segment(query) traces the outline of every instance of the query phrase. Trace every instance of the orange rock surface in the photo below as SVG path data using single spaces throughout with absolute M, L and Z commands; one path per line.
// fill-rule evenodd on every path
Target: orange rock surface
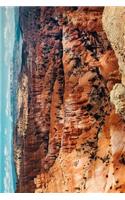
M 125 162 L 124 146 L 125 140 L 125 123 L 122 117 L 115 113 L 114 107 L 110 101 L 110 92 L 115 84 L 121 81 L 117 59 L 102 27 L 102 16 L 103 8 L 95 7 L 60 7 L 54 8 L 48 7 L 36 8 L 20 8 L 20 21 L 23 34 L 23 54 L 22 71 L 20 75 L 20 85 L 22 84 L 24 75 L 28 77 L 28 83 L 22 90 L 22 95 L 24 99 L 21 106 L 20 113 L 15 133 L 15 160 L 18 171 L 18 175 L 17 192 L 125 192 L 125 176 L 124 178 Z M 20 125 L 19 121 L 25 113 L 27 115 L 24 119 L 25 126 Z M 24 112 L 23 106 L 26 101 L 28 102 L 27 112 Z M 28 91 L 28 97 L 24 94 Z M 20 129 L 20 126 L 25 128 Z

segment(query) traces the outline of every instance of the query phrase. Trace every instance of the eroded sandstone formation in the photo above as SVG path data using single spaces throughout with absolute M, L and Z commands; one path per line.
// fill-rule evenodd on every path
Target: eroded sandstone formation
M 18 175 L 17 192 L 125 192 L 125 177 L 124 173 L 125 167 L 125 155 L 124 151 L 125 135 L 125 123 L 123 117 L 115 111 L 115 107 L 110 103 L 110 93 L 115 84 L 120 84 L 121 80 L 117 59 L 104 30 L 103 31 L 102 20 L 103 7 L 52 7 L 29 7 L 20 9 L 20 24 L 23 35 L 22 70 L 19 78 L 20 86 L 18 93 L 18 100 L 19 116 L 15 132 L 15 161 Z

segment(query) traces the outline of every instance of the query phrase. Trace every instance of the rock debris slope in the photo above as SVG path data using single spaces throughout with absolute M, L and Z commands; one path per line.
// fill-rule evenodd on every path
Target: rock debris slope
M 125 123 L 121 114 L 116 112 L 115 107 L 110 100 L 110 94 L 115 84 L 121 84 L 121 77 L 117 59 L 104 30 L 103 31 L 102 20 L 103 7 L 98 7 L 22 7 L 20 10 L 20 25 L 23 36 L 22 69 L 19 78 L 20 86 L 18 92 L 18 105 L 19 115 L 16 126 L 14 143 L 15 147 L 15 160 L 18 180 L 17 185 L 17 192 L 125 192 L 125 155 L 124 151 L 125 135 Z

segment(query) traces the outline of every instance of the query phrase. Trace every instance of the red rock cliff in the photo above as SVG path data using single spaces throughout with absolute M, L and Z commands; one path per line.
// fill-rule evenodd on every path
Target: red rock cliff
M 125 168 L 124 142 L 125 138 L 125 124 L 124 120 L 120 114 L 116 114 L 114 106 L 110 103 L 110 92 L 115 84 L 121 82 L 119 72 L 117 59 L 102 27 L 102 16 L 103 8 L 97 7 L 35 7 L 20 8 L 20 24 L 23 35 L 22 71 L 19 78 L 20 86 L 18 93 L 18 102 L 19 116 L 15 133 L 15 159 L 18 179 L 17 188 L 17 192 L 125 192 L 125 176 L 123 172 Z

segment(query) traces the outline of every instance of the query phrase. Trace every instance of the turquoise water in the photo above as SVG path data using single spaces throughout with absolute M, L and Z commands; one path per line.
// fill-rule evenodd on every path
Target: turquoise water
M 18 74 L 20 70 L 21 64 L 21 49 L 22 41 L 19 26 L 19 11 L 17 7 L 1 7 L 0 10 L 0 192 L 8 193 L 15 192 L 16 184 L 16 176 L 13 155 L 13 130 L 15 125 L 16 117 L 16 93 L 18 85 Z

